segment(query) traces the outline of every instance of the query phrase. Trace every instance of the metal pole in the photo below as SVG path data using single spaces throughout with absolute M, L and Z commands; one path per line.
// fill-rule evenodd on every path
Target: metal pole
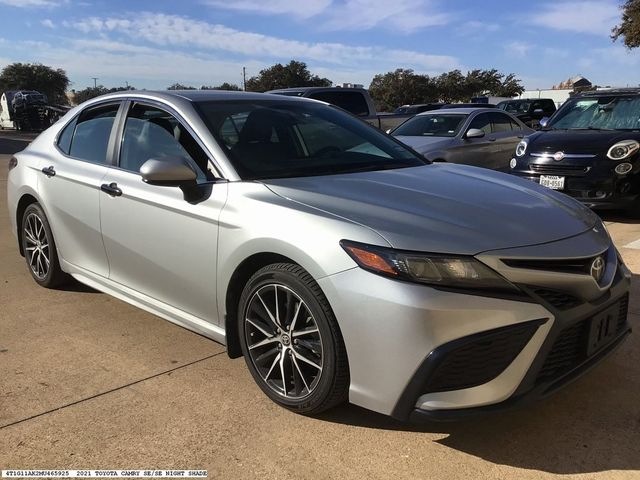
M 91 77 L 94 81 L 94 88 L 97 88 L 97 79 L 100 77 Z
M 243 66 L 243 91 L 246 91 L 246 67 Z

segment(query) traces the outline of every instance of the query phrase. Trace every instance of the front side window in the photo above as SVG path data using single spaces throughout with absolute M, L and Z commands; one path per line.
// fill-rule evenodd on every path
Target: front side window
M 640 129 L 640 95 L 632 96 L 607 96 L 571 99 L 555 114 L 547 128 L 554 129 L 602 129 L 633 130 Z
M 141 104 L 134 104 L 127 116 L 122 141 L 119 166 L 123 169 L 138 173 L 142 165 L 149 159 L 161 159 L 167 157 L 182 157 L 190 163 L 198 175 L 197 182 L 203 182 L 214 179 L 215 175 L 210 171 L 209 166 L 208 156 L 185 127 L 173 116 L 160 108 Z
M 394 136 L 425 136 L 448 137 L 455 137 L 460 130 L 467 116 L 463 114 L 431 114 L 427 115 L 420 115 L 412 118 L 401 125 L 393 133 Z
M 114 121 L 120 105 L 120 103 L 103 105 L 87 109 L 74 121 L 69 124 L 60 136 L 59 143 L 60 149 L 72 157 L 98 164 L 104 164 L 108 163 L 107 159 L 108 145 Z
M 424 160 L 374 128 L 333 107 L 313 102 L 285 100 L 245 100 L 199 102 L 194 105 L 216 139 L 224 150 L 241 178 L 247 180 L 336 174 L 341 173 L 390 169 L 424 165 Z
M 481 113 L 476 116 L 471 122 L 468 129 L 478 129 L 483 131 L 486 135 L 492 133 L 491 124 L 491 119 L 488 113 Z

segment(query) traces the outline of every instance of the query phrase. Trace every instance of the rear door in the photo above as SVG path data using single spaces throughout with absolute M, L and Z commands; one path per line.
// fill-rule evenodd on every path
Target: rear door
M 508 171 L 510 160 L 513 156 L 516 146 L 524 136 L 524 132 L 520 124 L 513 119 L 508 115 L 498 111 L 489 113 L 492 122 L 493 138 L 495 138 L 494 146 L 494 150 L 491 157 L 489 168 L 504 171 Z
M 56 142 L 55 161 L 42 163 L 43 172 L 39 185 L 39 191 L 56 240 L 58 250 L 63 260 L 75 266 L 105 277 L 109 275 L 109 268 L 100 230 L 99 202 L 100 198 L 100 185 L 110 166 L 113 158 L 116 119 L 122 102 L 106 102 L 84 110 L 63 129 Z
M 118 165 L 110 169 L 102 182 L 107 191 L 101 193 L 100 201 L 102 236 L 110 265 L 110 279 L 129 288 L 202 319 L 212 322 L 216 317 L 216 262 L 219 213 L 226 200 L 227 186 L 225 182 L 216 183 L 209 155 L 186 123 L 167 107 L 160 104 L 139 102 L 131 104 L 124 123 Z M 150 158 L 161 159 L 169 156 L 180 156 L 187 160 L 198 173 L 198 182 L 204 195 L 199 201 L 187 201 L 181 188 L 150 185 L 142 181 L 140 167 Z

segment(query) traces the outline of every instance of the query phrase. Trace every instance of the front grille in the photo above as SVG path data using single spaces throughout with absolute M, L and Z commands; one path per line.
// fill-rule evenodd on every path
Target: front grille
M 561 291 L 546 289 L 538 289 L 533 292 L 558 310 L 566 310 L 577 306 L 583 303 L 579 298 L 565 292 Z
M 591 264 L 600 255 L 591 257 L 572 259 L 549 260 L 515 259 L 502 259 L 503 263 L 513 268 L 519 268 L 537 270 L 553 271 L 557 272 L 577 274 L 590 274 Z
M 587 173 L 590 169 L 590 167 L 586 166 L 566 165 L 562 164 L 529 164 L 529 170 L 540 174 L 563 175 L 583 175 Z
M 553 380 L 569 372 L 578 366 L 587 359 L 587 347 L 589 332 L 591 318 L 588 318 L 564 329 L 559 335 L 555 341 L 537 377 L 537 383 Z M 628 294 L 619 301 L 619 310 L 617 326 L 617 333 L 622 332 L 626 323 L 628 303 Z
M 496 329 L 451 342 L 437 349 L 433 354 L 440 357 L 430 377 L 423 393 L 456 390 L 473 387 L 493 380 L 508 367 L 529 341 L 542 321 L 532 321 L 521 324 Z

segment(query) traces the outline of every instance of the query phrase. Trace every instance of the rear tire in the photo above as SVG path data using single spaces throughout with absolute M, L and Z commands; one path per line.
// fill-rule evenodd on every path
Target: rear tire
M 28 205 L 24 212 L 21 223 L 21 238 L 23 250 L 29 271 L 36 283 L 46 288 L 53 288 L 63 285 L 70 277 L 61 269 L 54 239 L 48 220 L 41 206 L 37 203 Z
M 317 414 L 345 401 L 348 393 L 349 373 L 346 351 L 339 327 L 327 300 L 318 285 L 308 273 L 297 264 L 279 263 L 266 266 L 254 274 L 247 283 L 240 298 L 238 312 L 238 329 L 241 347 L 249 370 L 262 391 L 276 403 L 294 412 L 304 414 Z

